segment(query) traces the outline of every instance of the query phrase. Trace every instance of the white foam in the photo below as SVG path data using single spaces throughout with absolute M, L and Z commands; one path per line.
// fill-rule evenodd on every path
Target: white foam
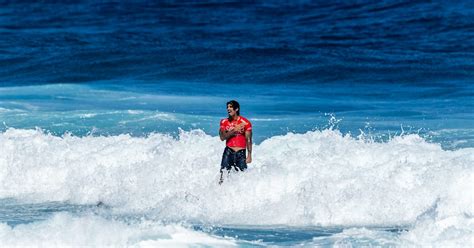
M 137 123 L 144 121 L 154 120 L 161 121 L 175 122 L 184 123 L 184 122 L 178 119 L 175 115 L 168 113 L 158 113 L 142 118 L 124 121 L 121 121 L 119 122 L 120 124 Z
M 430 246 L 434 245 L 440 247 L 470 247 L 474 246 L 474 221 L 472 217 L 460 215 L 442 218 L 429 219 L 418 222 L 414 226 L 409 232 L 405 233 L 401 236 L 400 244 L 404 246 L 411 246 L 415 245 L 420 246 Z
M 15 226 L 14 228 L 0 222 L 0 244 L 4 247 L 22 247 L 26 246 L 31 247 L 102 247 L 214 247 L 235 247 L 237 245 L 233 239 L 216 237 L 200 232 L 189 229 L 179 225 L 163 225 L 159 223 L 144 221 L 137 223 L 128 224 L 120 221 L 106 219 L 93 215 L 79 217 L 64 213 L 60 213 L 45 221 Z
M 401 236 L 401 241 L 406 245 L 430 246 L 434 244 L 441 247 L 451 247 L 455 246 L 459 247 L 468 246 L 474 246 L 474 192 L 473 190 L 474 174 L 471 172 L 459 176 L 455 181 L 450 184 L 440 197 L 442 200 L 426 213 L 418 218 L 410 231 Z
M 254 147 L 253 162 L 246 173 L 232 174 L 221 187 L 217 183 L 220 160 L 224 145 L 217 137 L 207 135 L 201 131 L 181 132 L 178 140 L 164 134 L 152 134 L 147 137 L 133 137 L 126 135 L 103 137 L 77 137 L 71 136 L 57 137 L 34 130 L 9 129 L 0 135 L 0 197 L 10 197 L 34 201 L 70 201 L 76 203 L 94 203 L 102 201 L 113 206 L 115 210 L 130 212 L 146 212 L 162 219 L 196 221 L 224 224 L 251 225 L 284 225 L 305 226 L 312 225 L 335 226 L 386 226 L 415 225 L 426 212 L 435 211 L 434 223 L 450 217 L 474 216 L 472 190 L 474 186 L 473 174 L 474 148 L 466 148 L 453 151 L 443 150 L 439 144 L 428 143 L 417 135 L 398 136 L 384 143 L 366 141 L 342 134 L 335 130 L 327 130 L 273 137 Z M 471 227 L 460 226 L 456 228 L 471 230 Z M 460 220 L 459 225 L 467 224 Z
M 127 113 L 133 115 L 137 115 L 145 113 L 143 112 L 145 111 L 137 110 L 127 110 Z
M 79 118 L 85 119 L 90 118 L 96 117 L 98 115 L 95 113 L 86 113 L 82 114 L 79 114 Z
M 400 246 L 400 242 L 398 238 L 396 233 L 386 231 L 382 230 L 362 228 L 350 228 L 344 230 L 340 233 L 335 234 L 329 237 L 324 236 L 318 237 L 313 238 L 312 242 L 308 242 L 307 246 L 318 247 L 330 247 L 339 247 L 343 248 L 348 247 L 393 247 Z

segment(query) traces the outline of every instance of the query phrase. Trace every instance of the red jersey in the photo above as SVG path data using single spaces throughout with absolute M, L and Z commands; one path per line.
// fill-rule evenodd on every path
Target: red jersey
M 242 131 L 243 132 L 237 132 L 231 137 L 226 141 L 226 146 L 231 147 L 237 147 L 246 148 L 246 142 L 245 133 L 246 131 L 250 131 L 252 130 L 252 126 L 250 122 L 246 118 L 239 116 L 237 120 L 229 121 L 228 117 L 227 119 L 222 119 L 220 123 L 220 130 L 225 131 L 230 129 L 234 127 L 239 124 L 244 123 L 244 127 Z

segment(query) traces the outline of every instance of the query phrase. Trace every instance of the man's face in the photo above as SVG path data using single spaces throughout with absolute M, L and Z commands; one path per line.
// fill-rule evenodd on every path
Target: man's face
M 227 107 L 227 111 L 229 115 L 229 116 L 233 117 L 236 116 L 237 110 L 234 110 L 234 109 L 231 104 L 228 104 Z

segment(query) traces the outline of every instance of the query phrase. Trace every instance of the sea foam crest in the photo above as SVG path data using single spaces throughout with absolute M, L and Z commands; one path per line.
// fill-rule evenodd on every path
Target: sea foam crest
M 115 220 L 106 219 L 98 216 L 89 215 L 81 216 L 76 216 L 66 213 L 58 213 L 48 220 L 20 225 L 13 227 L 0 223 L 0 242 L 3 247 L 75 247 L 91 246 L 96 247 L 183 247 L 236 247 L 237 243 L 232 238 L 223 238 L 212 236 L 203 232 L 196 231 L 179 225 L 165 225 L 158 223 L 148 221 L 144 221 L 137 223 L 125 223 Z
M 342 134 L 337 130 L 326 130 L 272 137 L 253 147 L 253 161 L 245 173 L 231 173 L 221 187 L 217 184 L 219 165 L 224 145 L 217 137 L 208 135 L 199 130 L 181 132 L 179 138 L 157 133 L 144 137 L 132 137 L 126 134 L 106 137 L 79 137 L 68 135 L 59 137 L 34 130 L 9 129 L 0 134 L 0 198 L 10 197 L 31 201 L 69 201 L 73 203 L 92 204 L 102 201 L 118 210 L 128 212 L 145 212 L 167 220 L 182 220 L 226 224 L 247 224 L 309 226 L 314 225 L 332 226 L 336 225 L 351 226 L 367 225 L 380 226 L 406 225 L 413 224 L 429 213 L 433 213 L 430 218 L 436 220 L 456 216 L 470 218 L 474 216 L 472 190 L 473 180 L 474 149 L 468 148 L 451 151 L 443 150 L 439 144 L 429 143 L 417 135 L 397 136 L 386 142 L 370 142 Z

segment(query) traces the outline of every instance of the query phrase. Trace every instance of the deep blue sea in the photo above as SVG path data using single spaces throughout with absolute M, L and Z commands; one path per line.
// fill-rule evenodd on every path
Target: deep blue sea
M 203 247 L 265 247 L 269 246 L 340 247 L 473 246 L 474 236 L 474 5 L 472 1 L 194 1 L 135 1 L 131 3 L 96 1 L 13 1 L 0 4 L 0 247 L 28 246 Z M 251 120 L 253 127 L 253 161 L 245 173 L 230 173 L 222 186 L 217 185 L 221 155 L 225 145 L 218 137 L 219 121 L 227 116 L 226 102 L 233 99 L 241 103 L 241 115 Z

